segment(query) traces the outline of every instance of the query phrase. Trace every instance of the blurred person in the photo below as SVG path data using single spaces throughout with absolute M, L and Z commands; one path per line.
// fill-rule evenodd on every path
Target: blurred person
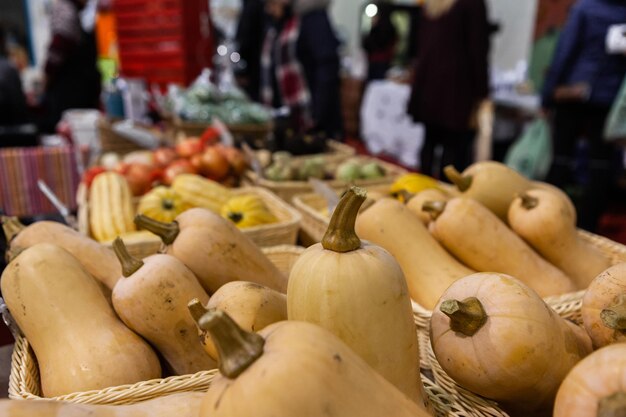
M 37 146 L 37 140 L 36 129 L 34 125 L 30 124 L 31 119 L 29 110 L 23 90 L 19 72 L 10 58 L 6 49 L 5 31 L 0 26 L 0 148 L 9 147 Z
M 425 137 L 420 156 L 421 172 L 443 180 L 443 168 L 451 163 L 460 171 L 473 162 L 473 150 L 476 133 L 476 114 L 481 101 L 489 95 L 488 59 L 489 49 L 489 37 L 492 27 L 488 21 L 485 0 L 425 0 L 418 28 L 417 55 L 413 76 L 412 90 L 407 112 L 417 121 L 425 125 Z M 437 158 L 439 147 L 441 157 Z
M 261 56 L 260 94 L 262 102 L 275 108 L 286 106 L 290 111 L 290 128 L 299 133 L 315 131 L 322 132 L 331 138 L 338 135 L 341 129 L 339 58 L 338 50 L 339 42 L 332 28 L 327 12 L 328 0 L 265 0 L 265 10 L 270 19 L 266 29 Z
M 22 87 L 20 76 L 12 61 L 9 59 L 8 54 L 4 29 L 0 26 L 0 126 L 4 127 L 20 125 L 29 121 L 26 99 Z
M 94 30 L 86 30 L 81 23 L 81 13 L 87 4 L 89 0 L 55 0 L 52 4 L 50 23 L 51 37 L 45 68 L 45 89 L 43 103 L 45 114 L 44 119 L 41 123 L 41 130 L 48 133 L 54 132 L 56 126 L 65 110 L 72 109 L 100 108 L 101 77 L 97 67 L 97 48 Z
M 396 47 L 398 40 L 398 33 L 391 19 L 391 9 L 389 4 L 385 3 L 377 3 L 378 12 L 372 19 L 372 26 L 370 31 L 362 40 L 362 45 L 367 54 L 368 68 L 367 81 L 384 79 L 393 61 Z
M 264 12 L 264 0 L 245 0 L 240 17 L 238 25 L 235 39 L 241 59 L 240 64 L 236 69 L 236 75 L 238 84 L 243 88 L 252 100 L 259 101 L 260 72 L 260 59 L 263 42 L 263 33 L 266 16 Z
M 565 26 L 560 36 L 555 53 L 544 84 L 542 95 L 544 114 L 551 116 L 553 127 L 553 161 L 547 181 L 567 191 L 574 201 L 578 212 L 578 226 L 590 231 L 595 231 L 600 217 L 607 204 L 615 169 L 615 151 L 612 145 L 604 141 L 603 130 L 608 113 L 626 73 L 626 55 L 607 55 L 605 42 L 609 26 L 626 23 L 626 2 L 618 0 L 579 0 L 572 7 Z

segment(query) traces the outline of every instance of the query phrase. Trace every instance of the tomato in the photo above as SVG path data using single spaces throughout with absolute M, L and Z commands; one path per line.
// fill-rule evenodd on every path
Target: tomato
M 232 168 L 235 173 L 240 176 L 248 169 L 249 165 L 247 160 L 244 154 L 239 149 L 232 147 L 221 147 L 220 149 L 222 154 L 225 156 Z
M 230 169 L 230 164 L 226 158 L 219 150 L 214 147 L 209 147 L 203 153 L 200 160 L 200 173 L 209 178 L 216 181 L 220 181 L 228 176 Z
M 197 170 L 192 166 L 189 160 L 185 159 L 178 159 L 170 164 L 164 171 L 162 178 L 163 183 L 167 185 L 171 185 L 175 177 L 180 174 L 196 174 Z
M 151 166 L 141 163 L 130 163 L 124 175 L 134 196 L 139 196 L 144 194 L 151 189 L 154 178 L 154 170 Z
M 178 156 L 184 158 L 188 158 L 195 154 L 199 154 L 204 150 L 204 146 L 199 138 L 194 137 L 185 139 L 177 143 L 175 149 Z
M 177 157 L 176 151 L 172 148 L 163 147 L 155 150 L 153 158 L 156 165 L 160 167 L 165 167 L 172 163 Z
M 106 168 L 102 166 L 94 166 L 84 171 L 82 179 L 82 182 L 89 188 L 95 177 L 99 174 L 104 172 L 108 172 Z

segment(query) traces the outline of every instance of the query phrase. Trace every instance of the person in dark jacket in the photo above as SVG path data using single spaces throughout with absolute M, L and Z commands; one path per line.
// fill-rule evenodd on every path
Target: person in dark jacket
M 425 139 L 420 155 L 420 169 L 423 173 L 443 179 L 443 168 L 450 164 L 461 170 L 473 162 L 473 147 L 476 128 L 473 119 L 480 103 L 489 94 L 488 71 L 488 62 L 490 26 L 484 0 L 426 0 L 419 23 L 417 53 L 411 96 L 408 105 L 408 111 L 415 121 L 425 124 Z M 437 148 L 441 148 L 441 158 L 436 158 Z
M 398 41 L 398 36 L 397 31 L 391 19 L 391 9 L 388 3 L 380 3 L 378 6 L 378 12 L 374 17 L 372 21 L 372 27 L 369 33 L 363 37 L 362 42 L 363 49 L 367 52 L 368 68 L 368 81 L 381 79 L 385 78 L 386 74 L 390 67 L 394 57 L 396 45 Z
M 58 0 L 52 3 L 52 7 L 50 24 L 51 28 L 51 40 L 48 50 L 47 60 L 45 66 L 45 90 L 43 104 L 46 114 L 40 125 L 41 131 L 52 133 L 65 110 L 85 108 L 99 108 L 100 104 L 101 80 L 100 74 L 97 68 L 97 47 L 94 33 L 86 31 L 81 25 L 80 14 L 88 0 Z
M 290 109 L 291 127 L 297 132 L 319 131 L 330 137 L 337 137 L 341 129 L 339 58 L 338 52 L 339 42 L 333 30 L 326 9 L 330 0 L 265 0 L 266 12 L 272 19 L 266 30 L 261 57 L 260 97 L 263 103 L 277 108 L 285 105 Z
M 235 40 L 237 44 L 241 59 L 241 64 L 236 73 L 238 83 L 246 92 L 252 100 L 259 101 L 260 69 L 260 59 L 263 40 L 263 32 L 265 23 L 264 0 L 245 0 L 239 21 Z
M 626 73 L 626 55 L 607 55 L 605 42 L 608 30 L 611 25 L 626 23 L 626 3 L 619 0 L 580 0 L 572 6 L 566 25 L 562 32 L 544 84 L 542 99 L 546 114 L 553 109 L 553 162 L 547 180 L 567 191 L 573 199 L 578 212 L 578 226 L 591 231 L 596 230 L 600 216 L 607 203 L 614 169 L 614 148 L 603 140 L 603 129 L 609 111 Z

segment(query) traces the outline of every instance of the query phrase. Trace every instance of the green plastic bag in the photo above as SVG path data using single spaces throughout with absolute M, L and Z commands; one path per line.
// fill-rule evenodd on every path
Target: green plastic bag
M 604 135 L 606 141 L 615 141 L 626 142 L 626 78 L 625 78 L 617 95 L 609 113 L 605 126 Z
M 551 165 L 552 159 L 552 146 L 549 126 L 544 119 L 538 118 L 529 125 L 522 134 L 510 147 L 505 157 L 504 163 L 530 179 L 537 180 L 543 180 L 547 175 Z

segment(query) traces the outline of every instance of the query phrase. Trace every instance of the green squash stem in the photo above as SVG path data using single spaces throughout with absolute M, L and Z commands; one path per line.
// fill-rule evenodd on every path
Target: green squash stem
M 198 327 L 202 330 L 207 331 L 210 335 L 219 355 L 218 365 L 221 374 L 228 378 L 235 378 L 243 372 L 263 354 L 263 349 L 265 341 L 261 336 L 255 333 L 247 332 L 240 328 L 228 314 L 220 310 L 213 310 L 204 314 L 198 322 Z
M 518 195 L 521 200 L 521 205 L 524 209 L 529 210 L 533 209 L 538 206 L 539 202 L 539 199 L 528 194 L 524 192 Z
M 444 211 L 446 206 L 446 201 L 425 201 L 422 205 L 422 211 L 429 213 L 432 219 L 436 220 Z
M 626 417 L 626 392 L 618 392 L 610 396 L 605 397 L 600 400 L 598 404 L 598 408 L 597 417 Z
M 205 308 L 199 300 L 200 299 L 194 298 L 189 302 L 187 307 L 192 317 L 197 324 L 200 320 L 209 310 Z
M 626 330 L 626 293 L 619 296 L 616 304 L 608 308 L 602 310 L 600 314 L 601 319 L 605 326 L 615 330 Z
M 451 165 L 447 165 L 449 166 L 444 167 L 444 175 L 460 190 L 458 191 L 464 192 L 469 189 L 472 183 L 472 176 L 464 176 Z
M 124 277 L 129 277 L 143 266 L 144 262 L 139 259 L 133 257 L 128 251 L 123 241 L 119 236 L 113 241 L 113 249 L 117 257 L 121 264 L 122 268 L 122 273 Z
M 180 232 L 180 227 L 176 221 L 169 223 L 161 222 L 141 214 L 137 214 L 134 219 L 134 223 L 140 228 L 145 229 L 159 236 L 166 245 L 172 244 Z
M 335 252 L 343 253 L 358 250 L 361 246 L 361 241 L 355 231 L 355 223 L 360 208 L 367 196 L 366 190 L 358 187 L 352 186 L 341 198 L 331 217 L 329 225 L 321 243 L 324 248 Z
M 6 241 L 8 243 L 18 234 L 27 227 L 19 221 L 17 217 L 2 216 L 0 217 L 2 224 L 2 226 Z
M 470 337 L 474 335 L 486 322 L 488 318 L 480 301 L 473 296 L 462 301 L 454 300 L 446 300 L 440 305 L 440 310 L 450 318 L 450 328 L 454 331 Z

